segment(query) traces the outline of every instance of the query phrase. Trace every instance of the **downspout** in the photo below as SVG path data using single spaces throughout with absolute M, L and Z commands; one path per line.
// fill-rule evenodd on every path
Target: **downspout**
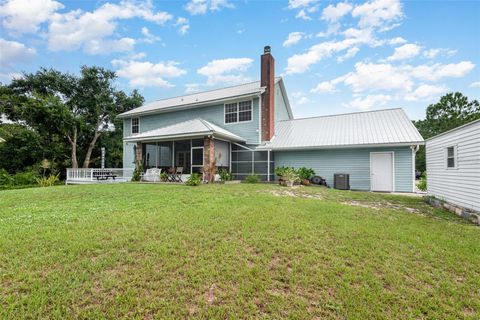
M 410 146 L 410 148 L 412 152 L 412 192 L 415 192 L 416 183 L 416 179 L 415 170 L 416 172 L 415 164 L 416 154 L 419 149 L 420 146 L 418 145 L 412 145 L 414 146 Z

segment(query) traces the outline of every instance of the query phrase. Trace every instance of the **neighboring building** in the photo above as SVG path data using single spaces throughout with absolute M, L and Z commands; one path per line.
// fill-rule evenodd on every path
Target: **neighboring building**
M 152 102 L 119 115 L 124 119 L 124 168 L 133 168 L 136 161 L 142 161 L 145 169 L 152 167 L 167 169 L 171 167 L 183 167 L 184 173 L 199 172 L 203 166 L 215 160 L 217 166 L 230 170 L 238 180 L 255 173 L 264 181 L 274 181 L 274 168 L 280 166 L 311 167 L 333 187 L 333 173 L 350 174 L 350 188 L 360 190 L 414 192 L 414 173 L 415 153 L 423 139 L 402 109 L 393 109 L 300 119 L 294 119 L 283 80 L 274 76 L 274 60 L 269 47 L 265 47 L 264 53 L 261 57 L 261 80 L 251 83 Z
M 458 206 L 468 209 L 472 209 L 480 212 L 480 120 L 477 120 L 426 140 L 427 189 L 428 194 Z

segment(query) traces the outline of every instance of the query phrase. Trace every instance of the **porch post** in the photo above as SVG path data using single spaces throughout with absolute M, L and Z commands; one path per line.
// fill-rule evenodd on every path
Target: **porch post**
M 204 159 L 203 163 L 205 169 L 209 167 L 214 163 L 215 159 L 215 148 L 214 141 L 212 137 L 208 136 L 204 138 Z M 204 169 L 204 178 L 207 182 L 208 181 L 212 180 L 213 182 L 214 177 L 210 177 L 208 169 L 206 173 Z
M 143 156 L 142 153 L 142 144 L 141 142 L 137 142 L 136 147 L 135 161 L 135 165 L 136 165 L 140 162 L 141 164 Z

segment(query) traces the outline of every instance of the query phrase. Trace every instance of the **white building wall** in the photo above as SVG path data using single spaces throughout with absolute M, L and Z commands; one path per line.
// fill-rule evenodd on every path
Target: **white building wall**
M 480 211 L 480 120 L 479 120 L 437 136 L 426 141 L 427 188 L 428 194 L 451 203 L 473 210 Z M 457 149 L 456 168 L 447 168 L 446 148 L 455 145 Z

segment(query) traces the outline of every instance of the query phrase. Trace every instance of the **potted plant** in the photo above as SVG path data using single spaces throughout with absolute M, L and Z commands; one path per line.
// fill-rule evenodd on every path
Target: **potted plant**
M 294 183 L 299 181 L 299 177 L 298 174 L 294 168 L 287 168 L 281 173 L 283 174 L 282 178 L 285 182 L 285 186 L 289 187 L 293 187 Z
M 299 178 L 302 184 L 307 186 L 310 185 L 310 179 L 315 175 L 315 171 L 313 169 L 304 167 L 302 167 L 297 170 L 297 171 Z

